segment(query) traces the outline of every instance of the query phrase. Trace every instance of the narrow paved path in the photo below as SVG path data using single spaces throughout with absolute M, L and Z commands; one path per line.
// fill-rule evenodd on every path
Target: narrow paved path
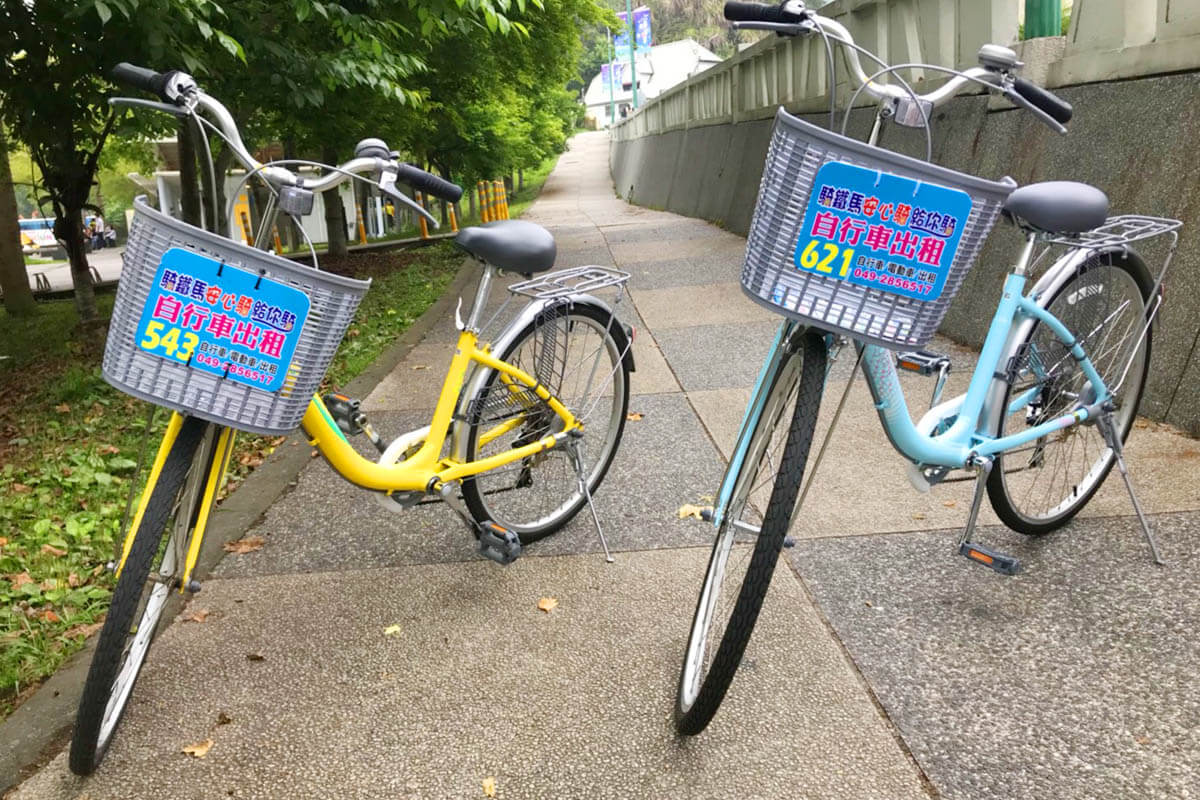
M 950 555 L 970 491 L 965 482 L 914 494 L 876 424 L 864 386 L 856 386 L 830 456 L 797 523 L 789 569 L 779 569 L 743 669 L 711 729 L 691 741 L 676 739 L 670 719 L 679 660 L 711 540 L 711 527 L 675 517 L 678 507 L 712 495 L 776 319 L 742 297 L 737 281 L 744 240 L 700 221 L 628 205 L 612 194 L 604 133 L 576 136 L 527 217 L 555 231 L 562 265 L 614 263 L 634 275 L 622 314 L 638 328 L 632 410 L 639 413 L 596 500 L 617 560 L 604 564 L 594 532 L 583 516 L 506 569 L 474 557 L 471 537 L 447 509 L 433 505 L 391 515 L 315 460 L 257 526 L 264 550 L 226 559 L 191 607 L 211 611 L 204 623 L 175 623 L 157 643 L 117 740 L 99 774 L 86 782 L 68 775 L 63 754 L 18 789 L 18 798 L 239 797 L 482 798 L 481 780 L 494 776 L 500 798 L 663 798 L 1188 797 L 1200 783 L 1199 704 L 1192 686 L 1199 655 L 1197 561 L 1200 444 L 1153 426 L 1138 431 L 1130 455 L 1171 566 L 1151 566 L 1121 495 L 1108 486 L 1083 519 L 1059 536 L 1034 542 L 990 524 L 981 535 L 1024 560 L 1025 574 L 1005 580 Z M 435 327 L 366 401 L 375 425 L 393 435 L 426 422 L 455 333 L 450 319 Z M 954 392 L 969 371 L 972 354 L 941 342 L 955 358 Z M 182 754 L 180 747 L 209 738 L 215 743 L 203 761 Z M 840 392 L 849 370 L 836 366 L 829 392 Z M 553 614 L 536 610 L 544 595 L 559 599 Z M 909 380 L 912 398 L 926 397 L 927 383 Z

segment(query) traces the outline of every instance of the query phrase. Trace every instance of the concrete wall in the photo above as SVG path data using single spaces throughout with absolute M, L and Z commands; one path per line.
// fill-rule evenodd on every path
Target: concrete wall
M 1057 87 L 1055 91 L 1074 105 L 1076 112 L 1067 136 L 1056 135 L 1025 112 L 1006 108 L 984 96 L 962 96 L 936 112 L 934 123 L 934 162 L 993 179 L 1009 174 L 1020 184 L 1041 180 L 1070 179 L 1092 183 L 1108 192 L 1113 213 L 1138 213 L 1182 219 L 1185 224 L 1166 285 L 1166 302 L 1154 335 L 1152 370 L 1141 413 L 1200 434 L 1200 277 L 1200 71 Z M 693 122 L 638 136 L 614 136 L 610 157 L 614 185 L 619 194 L 636 203 L 708 219 L 744 235 L 749 227 L 772 123 L 761 111 L 714 123 Z M 979 345 L 986 330 L 1005 272 L 1017 254 L 1022 239 L 1011 227 L 1000 223 L 951 308 L 941 332 L 966 343 Z M 1038 42 L 1054 59 L 1041 58 L 1035 70 L 1042 74 L 1065 69 L 1064 50 L 1077 71 L 1086 68 L 1087 54 L 1059 39 Z M 891 127 L 880 142 L 884 147 L 924 157 L 923 133 Z M 1137 245 L 1155 273 L 1166 251 L 1161 241 Z M 874 112 L 866 109 L 854 113 L 850 133 L 862 140 Z M 795 114 L 813 108 L 811 98 L 784 104 Z M 810 123 L 826 125 L 828 114 L 801 113 Z M 1137 48 L 1144 65 L 1155 61 L 1144 45 Z M 1194 59 L 1200 59 L 1200 38 L 1191 38 Z M 1126 70 L 1132 57 L 1128 53 L 1115 61 Z M 1180 54 L 1173 41 L 1163 58 Z M 1095 0 L 1081 0 L 1084 15 Z

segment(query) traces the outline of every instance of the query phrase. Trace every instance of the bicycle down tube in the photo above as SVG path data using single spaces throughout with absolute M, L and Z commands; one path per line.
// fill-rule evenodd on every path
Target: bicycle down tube
M 333 419 L 319 396 L 314 396 L 301 422 L 302 427 L 309 439 L 339 474 L 360 487 L 390 493 L 394 491 L 428 491 L 446 483 L 490 470 L 532 456 L 559 445 L 574 431 L 582 429 L 582 423 L 534 377 L 479 348 L 476 334 L 470 330 L 462 330 L 430 424 L 430 434 L 413 456 L 398 464 L 384 465 L 364 458 L 353 449 Z M 441 453 L 469 366 L 472 362 L 512 379 L 515 399 L 517 385 L 533 391 L 562 421 L 563 429 L 533 442 L 476 461 L 464 462 L 442 458 Z M 516 426 L 517 422 L 509 420 L 484 433 L 481 440 L 490 441 Z

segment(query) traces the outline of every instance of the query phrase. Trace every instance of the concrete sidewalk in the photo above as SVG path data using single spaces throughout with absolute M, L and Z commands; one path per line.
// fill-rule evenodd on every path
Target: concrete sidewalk
M 69 775 L 63 753 L 16 791 L 17 798 L 236 797 L 483 798 L 481 780 L 494 776 L 500 798 L 821 798 L 1193 797 L 1200 782 L 1200 703 L 1192 685 L 1200 660 L 1200 590 L 1193 579 L 1200 543 L 1200 443 L 1152 425 L 1135 432 L 1129 458 L 1170 566 L 1152 566 L 1118 483 L 1107 486 L 1075 524 L 1046 540 L 1029 540 L 998 526 L 988 510 L 981 537 L 1022 558 L 1024 573 L 1005 579 L 951 555 L 971 485 L 954 482 L 917 495 L 882 435 L 861 380 L 787 551 L 740 673 L 710 730 L 690 741 L 676 738 L 671 719 L 679 663 L 713 532 L 708 525 L 675 517 L 678 506 L 711 496 L 777 319 L 743 297 L 736 280 L 745 241 L 700 221 L 628 205 L 612 194 L 605 134 L 576 136 L 528 216 L 556 233 L 561 265 L 615 264 L 633 274 L 625 317 L 638 327 L 631 421 L 612 470 L 596 498 L 617 563 L 605 564 L 586 514 L 505 569 L 474 556 L 472 539 L 448 509 L 435 505 L 390 515 L 315 459 L 254 530 L 268 542 L 262 551 L 226 558 L 190 607 L 209 610 L 207 621 L 174 623 L 155 645 L 122 727 L 98 775 L 85 781 Z M 427 422 L 454 329 L 438 324 L 366 401 L 376 426 L 391 436 Z M 955 358 L 953 393 L 968 376 L 973 355 L 942 341 Z M 181 754 L 181 747 L 210 738 L 215 742 L 204 760 Z M 926 381 L 905 378 L 914 406 L 930 390 Z M 841 392 L 849 365 L 836 366 L 829 394 Z M 550 615 L 536 609 L 544 595 L 560 601 Z

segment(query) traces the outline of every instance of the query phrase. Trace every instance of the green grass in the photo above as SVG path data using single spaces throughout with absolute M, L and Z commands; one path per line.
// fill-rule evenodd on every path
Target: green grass
M 137 477 L 134 469 L 145 434 L 148 406 L 109 387 L 99 373 L 102 342 L 81 338 L 72 301 L 41 302 L 31 319 L 12 319 L 0 308 L 0 354 L 10 358 L 0 360 L 0 591 L 0 718 L 6 715 L 40 682 L 81 646 L 102 620 L 111 595 L 112 577 L 104 568 L 119 542 L 126 500 Z M 337 388 L 362 371 L 445 290 L 463 259 L 451 246 L 446 244 L 408 251 L 355 255 L 325 267 L 375 280 L 334 360 L 325 382 Z M 282 437 L 240 436 L 227 491 L 231 491 L 282 441 Z M 151 448 L 169 415 L 160 411 L 150 436 Z M 99 297 L 101 314 L 111 313 L 113 295 Z

